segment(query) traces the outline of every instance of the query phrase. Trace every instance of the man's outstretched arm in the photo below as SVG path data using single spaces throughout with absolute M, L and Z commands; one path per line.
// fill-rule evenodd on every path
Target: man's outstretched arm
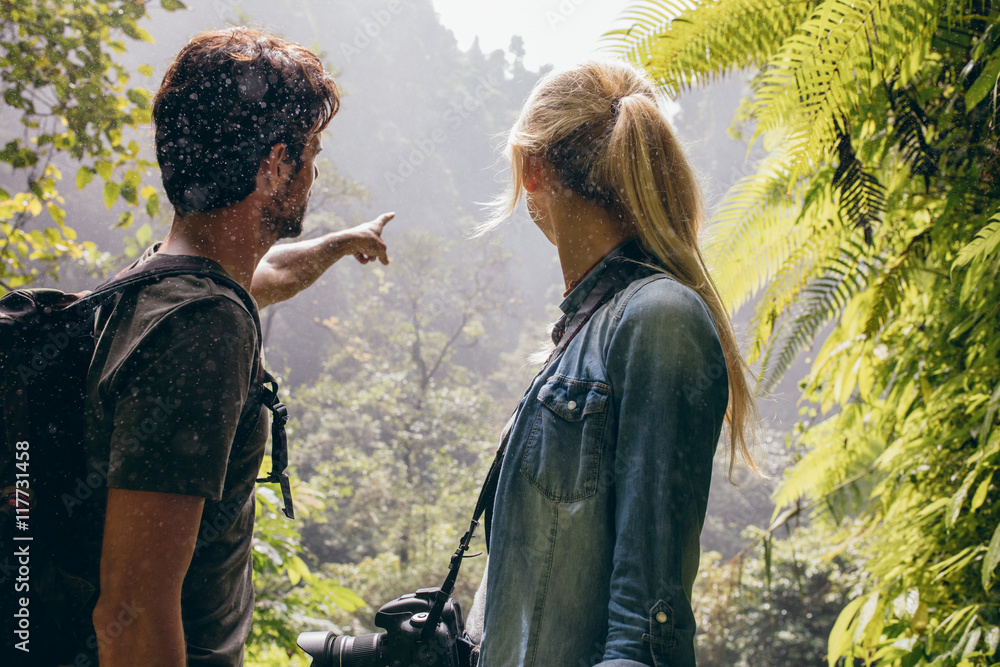
M 315 282 L 329 267 L 344 256 L 351 254 L 364 264 L 377 258 L 384 264 L 389 264 L 386 245 L 382 238 L 382 232 L 387 222 L 394 217 L 395 213 L 386 213 L 371 221 L 343 231 L 333 232 L 317 238 L 273 246 L 264 256 L 254 272 L 251 289 L 252 295 L 260 308 L 288 299 Z

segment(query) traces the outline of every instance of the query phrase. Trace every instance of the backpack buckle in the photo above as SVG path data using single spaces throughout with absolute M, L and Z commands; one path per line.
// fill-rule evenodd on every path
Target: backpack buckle
M 274 421 L 279 423 L 282 427 L 287 422 L 288 416 L 287 406 L 281 402 L 275 402 L 270 408 L 272 412 Z

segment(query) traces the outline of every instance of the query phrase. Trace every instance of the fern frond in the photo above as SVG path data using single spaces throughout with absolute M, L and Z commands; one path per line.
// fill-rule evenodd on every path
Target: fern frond
M 744 178 L 731 188 L 723 203 L 709 224 L 710 236 L 705 246 L 706 261 L 726 304 L 733 313 L 750 300 L 776 272 L 786 258 L 801 241 L 805 231 L 794 224 L 801 205 L 800 198 L 794 194 L 790 195 L 783 153 L 774 153 L 763 160 L 753 175 Z
M 868 250 L 854 239 L 852 234 L 838 247 L 838 252 L 825 263 L 820 277 L 812 280 L 803 292 L 803 297 L 793 307 L 789 316 L 783 320 L 778 333 L 771 337 L 763 351 L 759 376 L 761 388 L 766 392 L 772 391 L 801 351 L 811 346 L 817 334 L 824 326 L 841 312 L 851 298 L 866 288 L 870 277 Z
M 608 50 L 625 55 L 645 48 L 662 33 L 670 31 L 675 21 L 685 21 L 684 17 L 701 8 L 703 3 L 699 0 L 688 2 L 678 2 L 674 0 L 644 0 L 628 6 L 619 14 L 616 23 L 629 25 L 608 31 L 602 37 L 602 41 Z
M 928 144 L 925 136 L 929 125 L 929 120 L 917 100 L 911 87 L 900 89 L 893 82 L 885 88 L 894 117 L 893 128 L 889 143 L 896 146 L 913 175 L 923 176 L 925 183 L 925 188 L 929 188 L 929 178 L 937 172 L 938 152 Z
M 840 192 L 840 212 L 854 226 L 863 230 L 866 244 L 872 246 L 873 224 L 880 220 L 886 206 L 885 190 L 876 177 L 866 170 L 854 151 L 849 132 L 838 123 L 838 139 L 836 149 L 839 158 L 838 165 L 834 173 L 832 183 Z
M 873 286 L 873 302 L 865 327 L 865 335 L 872 340 L 886 323 L 891 313 L 898 311 L 904 288 L 916 263 L 922 260 L 930 237 L 929 230 L 924 230 L 915 236 L 885 270 Z
M 784 0 L 714 0 L 682 2 L 675 0 L 644 0 L 629 7 L 622 15 L 620 21 L 632 23 L 628 29 L 610 31 L 604 35 L 604 41 L 611 50 L 624 55 L 653 74 L 669 92 L 675 93 L 713 80 L 739 69 L 762 66 L 778 49 L 782 41 L 807 15 L 812 2 L 788 2 Z
M 757 360 L 771 340 L 775 325 L 802 296 L 810 282 L 819 278 L 826 259 L 839 245 L 839 239 L 836 235 L 812 233 L 806 236 L 804 240 L 784 262 L 780 269 L 768 284 L 766 289 L 757 302 L 754 315 L 749 328 L 754 341 L 748 356 L 751 360 Z
M 1000 214 L 995 214 L 990 219 L 988 224 L 977 232 L 973 240 L 962 247 L 952 265 L 953 270 L 987 258 L 992 255 L 996 255 L 1000 249 Z
M 839 485 L 869 467 L 881 452 L 879 439 L 865 423 L 864 414 L 868 409 L 859 404 L 849 404 L 839 413 L 810 428 L 802 444 L 809 444 L 809 452 L 788 471 L 772 497 L 776 513 L 782 508 L 807 498 L 811 499 L 820 498 L 830 493 Z
M 793 175 L 803 173 L 828 156 L 837 143 L 839 118 L 850 117 L 865 97 L 898 74 L 899 84 L 904 86 L 919 68 L 927 52 L 938 21 L 939 4 L 930 0 L 908 0 L 904 2 L 884 0 L 824 0 L 772 58 L 762 78 L 753 110 L 758 120 L 757 135 L 787 125 L 798 140 Z

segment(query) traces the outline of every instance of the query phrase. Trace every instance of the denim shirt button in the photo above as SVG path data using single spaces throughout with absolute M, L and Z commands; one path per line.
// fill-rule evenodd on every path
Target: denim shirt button
M 656 620 L 661 623 L 666 623 L 668 619 L 667 615 L 665 612 L 661 611 L 656 615 Z
M 567 404 L 567 408 L 570 410 L 575 410 L 577 406 L 577 402 L 570 400 Z

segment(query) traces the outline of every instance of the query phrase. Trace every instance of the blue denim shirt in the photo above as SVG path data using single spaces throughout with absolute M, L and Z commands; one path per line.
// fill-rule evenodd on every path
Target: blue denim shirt
M 727 366 L 713 320 L 701 297 L 664 273 L 648 272 L 605 303 L 570 342 L 563 353 L 536 376 L 523 397 L 512 426 L 493 511 L 481 666 L 520 665 L 542 667 L 622 667 L 640 665 L 687 667 L 695 665 L 694 648 L 695 621 L 690 600 L 700 554 L 699 539 L 708 499 L 713 460 L 728 402 Z M 633 241 L 617 248 L 573 290 L 560 306 L 569 320 L 580 307 L 612 256 L 637 249 Z

